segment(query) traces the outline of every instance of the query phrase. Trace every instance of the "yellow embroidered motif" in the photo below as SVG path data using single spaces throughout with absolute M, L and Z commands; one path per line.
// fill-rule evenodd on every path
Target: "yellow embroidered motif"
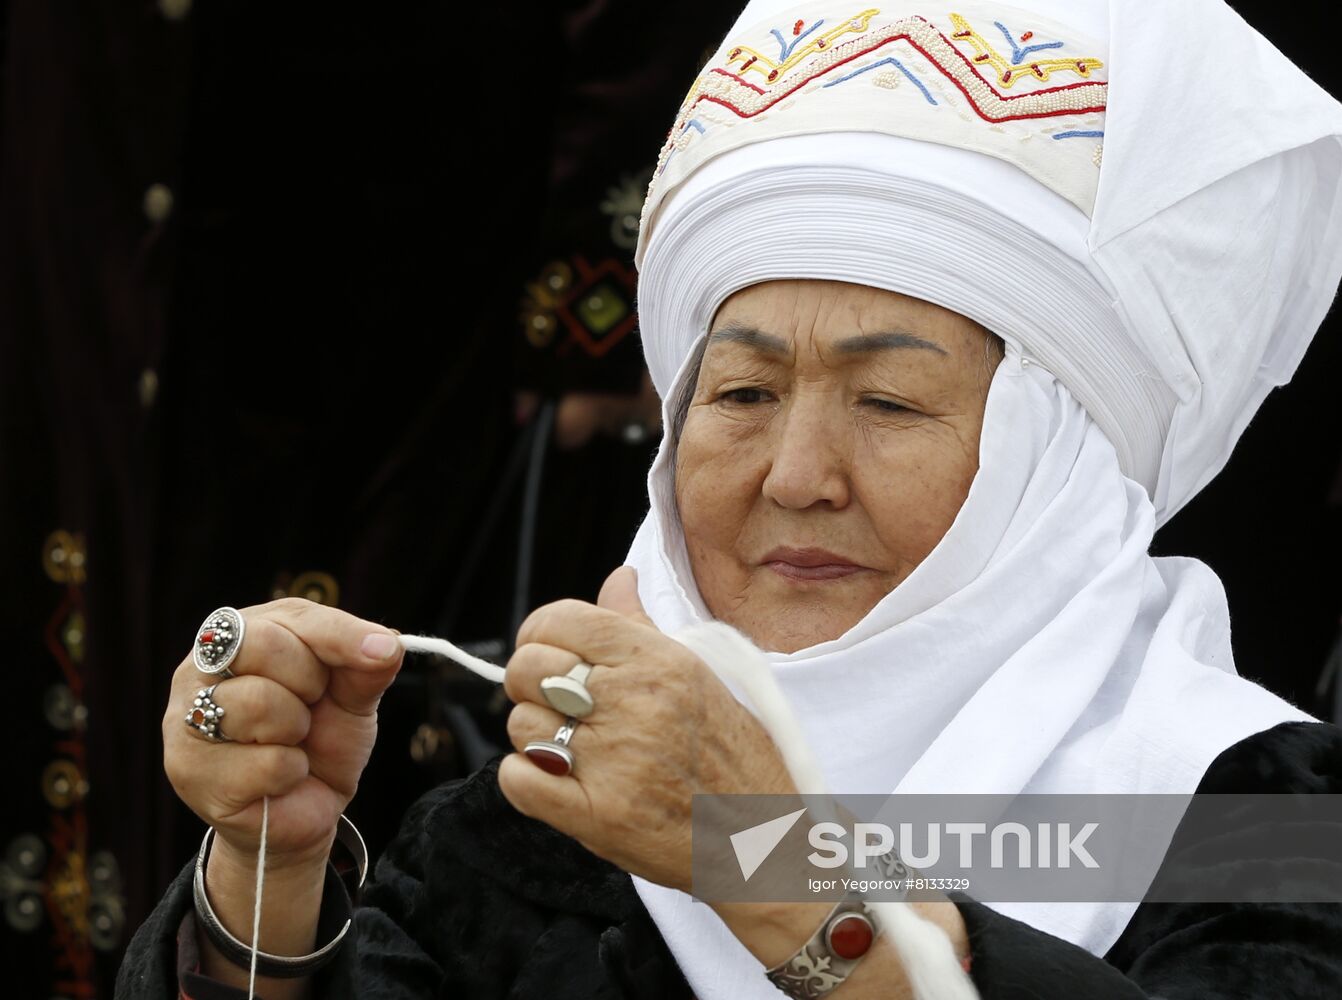
M 840 25 L 801 46 L 795 44 L 800 38 L 796 39 L 792 45 L 786 45 L 779 36 L 784 58 L 777 62 L 750 46 L 738 45 L 729 52 L 726 63 L 727 68 L 739 63 L 738 73 L 743 77 L 748 73 L 752 72 L 763 77 L 765 83 L 772 83 L 791 67 L 803 61 L 813 53 L 826 51 L 842 36 L 855 32 L 860 33 L 865 31 L 871 18 L 879 13 L 879 9 L 871 8 L 849 18 Z
M 1053 58 L 1024 61 L 1017 63 L 1005 58 L 959 14 L 951 12 L 950 16 L 953 27 L 952 37 L 958 41 L 966 41 L 974 47 L 976 54 L 971 61 L 978 67 L 991 66 L 995 72 L 997 84 L 1009 89 L 1022 79 L 1033 79 L 1046 82 L 1053 72 L 1064 71 L 1073 73 L 1083 78 L 1088 78 L 1092 70 L 1100 68 L 1104 65 L 1099 59 L 1088 57 L 1078 58 Z

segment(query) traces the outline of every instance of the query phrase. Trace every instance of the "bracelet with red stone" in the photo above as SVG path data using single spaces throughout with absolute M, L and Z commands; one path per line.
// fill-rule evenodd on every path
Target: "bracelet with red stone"
M 842 983 L 867 953 L 878 933 L 878 928 L 869 914 L 866 901 L 855 889 L 844 896 L 834 907 L 809 940 L 790 958 L 766 971 L 767 978 L 786 995 L 797 1000 L 814 1000 L 825 995 Z

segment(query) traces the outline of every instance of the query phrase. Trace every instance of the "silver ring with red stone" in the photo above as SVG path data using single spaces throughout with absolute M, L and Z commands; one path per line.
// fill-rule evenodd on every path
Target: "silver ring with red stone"
M 211 613 L 198 630 L 192 656 L 196 667 L 202 673 L 225 679 L 235 676 L 228 668 L 238 654 L 245 632 L 245 621 L 240 613 L 232 607 L 222 607 Z
M 568 745 L 579 723 L 579 719 L 569 716 L 560 727 L 553 738 L 548 740 L 535 740 L 528 742 L 523 752 L 539 767 L 548 773 L 560 776 L 566 776 L 572 773 L 575 762 L 573 753 Z
M 221 720 L 225 714 L 225 709 L 213 700 L 213 693 L 218 684 L 198 690 L 192 708 L 186 715 L 185 722 L 187 726 L 201 733 L 208 739 L 215 742 L 225 742 L 230 740 L 220 729 Z

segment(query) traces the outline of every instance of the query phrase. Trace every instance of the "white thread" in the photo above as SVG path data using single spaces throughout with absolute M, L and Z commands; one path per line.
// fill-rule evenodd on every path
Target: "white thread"
M 262 899 L 267 848 L 269 795 L 263 798 L 263 809 L 258 854 L 254 909 L 248 1000 L 255 1000 L 255 984 L 258 954 L 259 933 L 262 908 Z

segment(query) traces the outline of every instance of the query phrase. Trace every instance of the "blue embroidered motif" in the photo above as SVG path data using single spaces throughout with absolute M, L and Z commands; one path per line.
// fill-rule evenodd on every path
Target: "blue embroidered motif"
M 797 44 L 815 30 L 825 23 L 823 19 L 818 21 L 793 39 L 790 43 L 786 42 L 779 30 L 775 28 L 770 30 L 780 45 L 780 55 L 778 60 L 780 63 L 786 61 Z
M 897 58 L 887 57 L 823 85 L 827 88 L 843 82 L 869 70 L 885 64 L 892 64 L 898 69 L 915 85 L 919 88 L 929 104 L 936 106 L 938 102 L 934 98 L 926 86 L 906 67 Z
M 1012 60 L 1014 64 L 1018 65 L 1024 62 L 1027 57 L 1035 52 L 1063 47 L 1064 42 L 1058 41 L 1027 46 L 1023 48 L 1019 47 L 1014 37 L 1001 22 L 994 22 L 995 26 L 999 29 L 1012 49 Z
M 1096 138 L 1103 137 L 1105 133 L 1101 130 L 1073 130 L 1056 133 L 1051 137 L 1056 140 L 1075 137 L 1092 137 Z

